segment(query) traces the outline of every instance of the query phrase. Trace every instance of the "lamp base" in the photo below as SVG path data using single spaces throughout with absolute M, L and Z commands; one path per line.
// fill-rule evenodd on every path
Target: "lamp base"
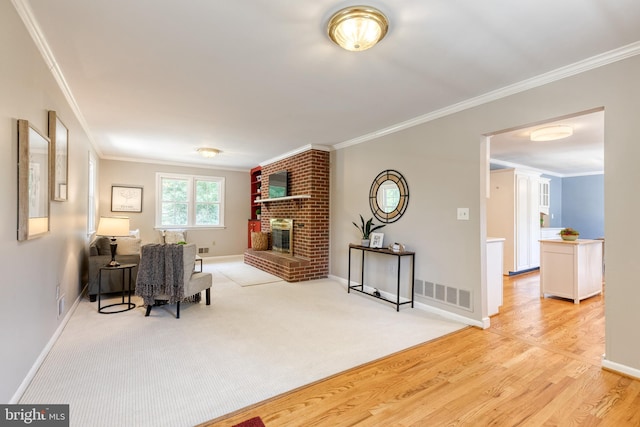
M 115 257 L 117 245 L 115 242 L 115 238 L 113 238 L 112 237 L 110 246 L 111 252 L 111 261 L 105 266 L 110 267 L 116 267 L 120 266 L 120 263 L 115 260 Z

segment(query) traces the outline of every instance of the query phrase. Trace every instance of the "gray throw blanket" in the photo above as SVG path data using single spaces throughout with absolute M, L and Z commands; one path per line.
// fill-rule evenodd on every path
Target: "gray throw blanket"
M 183 299 L 184 293 L 184 276 L 183 253 L 183 246 L 174 244 L 148 244 L 143 246 L 142 245 L 140 262 L 138 269 L 135 294 L 143 298 L 145 306 L 153 305 L 155 299 L 168 299 L 169 303 L 174 303 Z

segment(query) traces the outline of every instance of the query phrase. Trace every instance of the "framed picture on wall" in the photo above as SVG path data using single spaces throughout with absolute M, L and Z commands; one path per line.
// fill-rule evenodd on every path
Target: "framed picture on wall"
M 373 248 L 382 248 L 383 244 L 384 233 L 371 233 L 370 236 L 370 247 Z
M 142 187 L 122 186 L 112 186 L 111 205 L 111 212 L 142 212 L 142 201 L 143 189 Z

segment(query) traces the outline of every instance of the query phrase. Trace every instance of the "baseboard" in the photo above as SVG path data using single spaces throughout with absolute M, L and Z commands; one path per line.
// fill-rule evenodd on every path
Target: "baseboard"
M 489 326 L 488 322 L 480 321 L 463 316 L 419 302 L 414 299 L 414 308 L 420 309 L 420 310 L 436 314 L 449 320 L 485 329 Z M 342 284 L 346 290 L 349 282 L 345 279 L 334 275 L 330 275 L 327 277 Z M 388 294 L 383 292 L 384 296 L 391 299 L 395 298 L 395 294 Z M 368 290 L 374 290 L 372 288 Z
M 616 373 L 636 379 L 640 380 L 640 369 L 633 368 L 628 366 L 617 363 L 606 359 L 606 355 L 603 355 L 602 362 L 602 366 L 604 369 L 612 371 Z
M 8 403 L 11 404 L 17 404 L 31 382 L 54 345 L 69 321 L 88 289 L 88 284 L 80 293 L 72 306 L 65 316 L 52 336 L 38 357 L 22 382 Z

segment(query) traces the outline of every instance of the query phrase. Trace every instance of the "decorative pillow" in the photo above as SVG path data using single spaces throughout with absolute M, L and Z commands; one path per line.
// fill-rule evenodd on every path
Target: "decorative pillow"
M 94 245 L 95 245 L 97 249 L 98 255 L 111 255 L 110 243 L 110 239 L 106 237 L 98 237 L 95 241 Z
M 123 237 L 125 238 L 117 238 L 116 241 L 117 245 L 116 252 L 117 255 L 129 255 L 140 254 L 141 248 L 141 239 L 137 238 Z
M 138 229 L 134 229 L 136 230 L 130 230 L 129 234 L 129 238 L 130 237 L 138 239 L 140 238 L 140 230 Z
M 173 231 L 167 230 L 164 233 L 164 243 L 167 244 L 175 244 L 181 242 L 186 242 L 186 233 L 182 230 L 178 231 L 178 230 Z

